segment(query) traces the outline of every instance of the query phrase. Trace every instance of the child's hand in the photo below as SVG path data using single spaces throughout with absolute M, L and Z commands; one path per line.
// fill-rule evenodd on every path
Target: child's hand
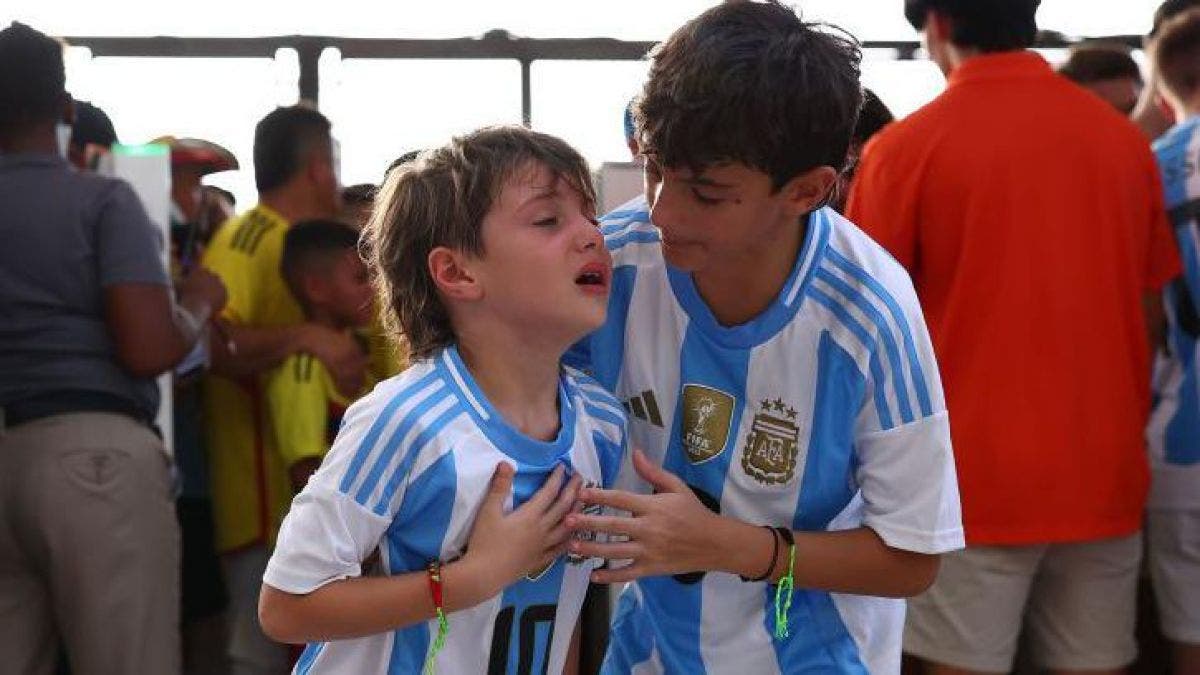
M 564 469 L 561 465 L 554 470 L 545 483 L 526 503 L 508 514 L 504 514 L 504 506 L 511 494 L 514 469 L 509 463 L 500 463 L 497 468 L 489 488 L 474 522 L 464 561 L 471 563 L 487 576 L 488 585 L 497 592 L 521 577 L 542 571 L 556 558 L 563 553 L 570 534 L 563 521 L 576 502 L 581 482 L 577 474 L 562 489 Z

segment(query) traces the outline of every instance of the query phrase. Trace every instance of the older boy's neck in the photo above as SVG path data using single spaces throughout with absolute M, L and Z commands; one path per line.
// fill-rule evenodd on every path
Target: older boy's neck
M 767 310 L 781 291 L 793 269 L 807 230 L 807 217 L 796 227 L 782 228 L 779 237 L 750 252 L 741 259 L 720 267 L 693 274 L 693 280 L 698 292 L 719 323 L 724 326 L 742 325 L 756 318 Z
M 480 331 L 478 335 L 460 331 L 458 342 L 459 353 L 485 396 L 511 426 L 527 436 L 541 440 L 552 440 L 559 432 L 558 390 L 561 350 L 542 349 L 537 345 L 508 340 L 492 331 Z

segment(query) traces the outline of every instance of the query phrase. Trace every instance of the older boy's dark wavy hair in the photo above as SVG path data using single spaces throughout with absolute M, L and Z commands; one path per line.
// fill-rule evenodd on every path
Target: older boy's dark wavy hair
M 662 166 L 699 171 L 711 164 L 735 161 L 769 174 L 776 190 L 798 175 L 821 165 L 841 170 L 862 101 L 859 45 L 851 36 L 822 25 L 805 23 L 791 10 L 775 2 L 733 0 L 714 7 L 685 24 L 652 51 L 650 74 L 634 109 L 643 152 L 655 156 Z
M 585 209 L 594 213 L 595 197 L 588 165 L 578 152 L 557 137 L 513 125 L 485 128 L 453 139 L 448 145 L 424 152 L 391 170 L 377 198 L 373 214 L 363 234 L 363 252 L 374 272 L 384 311 L 383 320 L 388 331 L 407 342 L 412 359 L 422 358 L 455 341 L 453 326 L 427 266 L 429 253 L 439 245 L 477 255 L 485 255 L 481 225 L 508 182 L 534 165 L 543 165 L 582 195 Z

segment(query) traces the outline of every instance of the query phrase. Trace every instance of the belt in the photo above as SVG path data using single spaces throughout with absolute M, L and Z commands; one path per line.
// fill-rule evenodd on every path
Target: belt
M 42 394 L 32 397 L 9 402 L 0 406 L 0 425 L 10 428 L 47 417 L 64 414 L 88 412 L 100 412 L 124 415 L 148 426 L 152 426 L 152 421 L 141 408 L 128 399 L 112 394 L 97 391 L 67 390 Z

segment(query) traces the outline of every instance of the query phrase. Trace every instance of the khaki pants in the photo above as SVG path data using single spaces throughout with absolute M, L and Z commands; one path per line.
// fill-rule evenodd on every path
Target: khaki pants
M 0 652 L 3 672 L 37 675 L 54 672 L 59 643 L 65 646 L 73 675 L 174 674 L 180 670 L 179 611 L 179 537 L 171 492 L 168 462 L 160 439 L 144 426 L 119 414 L 79 413 L 52 416 L 7 429 L 0 427 Z
M 974 671 L 1003 673 L 1011 670 L 1022 626 L 1027 629 L 1031 660 L 1040 668 L 1062 670 L 1107 670 L 1125 667 L 1136 658 L 1137 648 L 1134 636 L 1136 593 L 1142 551 L 1141 534 L 1080 542 L 1017 546 L 975 546 L 943 555 L 939 574 L 933 585 L 924 593 L 909 600 L 904 640 L 904 652 L 938 663 Z

